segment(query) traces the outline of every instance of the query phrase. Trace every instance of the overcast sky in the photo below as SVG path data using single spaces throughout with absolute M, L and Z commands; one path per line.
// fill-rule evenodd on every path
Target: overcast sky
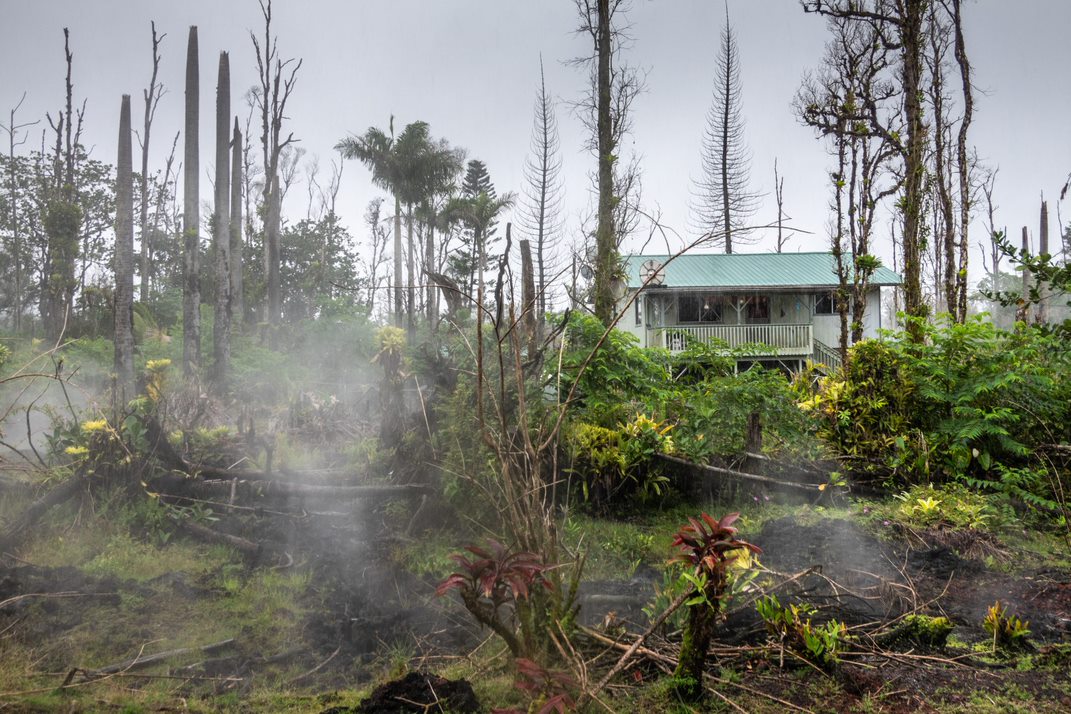
M 566 185 L 566 229 L 572 237 L 591 206 L 589 173 L 594 161 L 584 148 L 584 130 L 568 104 L 581 96 L 586 74 L 564 62 L 591 50 L 574 31 L 578 21 L 572 0 L 274 0 L 280 56 L 303 58 L 287 124 L 311 157 L 318 155 L 326 177 L 336 141 L 374 125 L 385 128 L 393 113 L 397 128 L 417 119 L 429 122 L 431 131 L 486 162 L 499 193 L 521 190 L 521 172 L 531 137 L 532 111 L 542 53 L 548 88 L 557 99 Z M 189 25 L 199 26 L 202 80 L 202 169 L 211 170 L 215 68 L 219 50 L 230 51 L 234 108 L 244 114 L 243 92 L 257 81 L 249 30 L 263 31 L 257 0 L 0 0 L 0 118 L 27 93 L 17 121 L 32 120 L 63 106 L 63 26 L 71 27 L 76 102 L 88 98 L 84 139 L 96 158 L 113 163 L 120 95 L 132 94 L 136 126 L 140 121 L 139 101 L 151 71 L 150 19 L 165 33 L 161 79 L 167 88 L 152 132 L 154 162 L 160 166 L 181 123 L 186 36 Z M 1071 83 L 1068 65 L 1071 3 L 1066 0 L 968 0 L 965 4 L 966 40 L 979 92 L 971 140 L 987 165 L 1000 168 L 997 186 L 998 220 L 1016 235 L 1024 223 L 1036 234 L 1040 194 L 1050 199 L 1050 213 L 1071 167 Z M 788 250 L 823 250 L 827 247 L 828 158 L 822 145 L 793 116 L 790 104 L 805 71 L 818 65 L 826 39 L 824 20 L 803 13 L 797 0 L 728 0 L 729 14 L 738 39 L 753 186 L 767 195 L 753 221 L 774 221 L 773 166 L 776 157 L 785 182 L 785 208 L 801 231 Z M 667 225 L 687 235 L 690 186 L 698 172 L 700 140 L 711 98 L 714 62 L 724 17 L 723 3 L 710 0 L 635 0 L 630 15 L 634 42 L 626 58 L 647 73 L 646 91 L 636 102 L 630 147 L 641 156 L 644 208 L 661 214 Z M 360 163 L 346 162 L 339 212 L 358 240 L 366 235 L 360 218 L 368 201 L 379 194 Z M 889 262 L 891 256 L 885 224 L 879 253 Z M 291 215 L 304 215 L 302 199 L 287 206 Z M 210 182 L 202 179 L 202 199 L 210 199 Z M 770 236 L 750 251 L 771 248 Z M 972 280 L 979 274 L 975 250 Z M 32 130 L 38 143 L 43 122 Z M 1067 224 L 1071 209 L 1061 206 Z M 984 237 L 979 223 L 973 236 Z

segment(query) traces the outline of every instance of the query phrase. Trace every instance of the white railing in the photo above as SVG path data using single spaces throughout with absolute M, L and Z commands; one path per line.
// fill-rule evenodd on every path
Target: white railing
M 677 326 L 661 328 L 654 331 L 652 346 L 663 346 L 674 352 L 682 351 L 690 341 L 705 342 L 715 338 L 734 349 L 747 345 L 764 345 L 770 348 L 769 354 L 778 355 L 810 356 L 814 349 L 813 330 L 811 324 L 748 324 L 746 325 L 721 325 Z M 756 356 L 765 353 L 756 349 Z
M 833 348 L 818 340 L 814 340 L 815 350 L 812 360 L 817 363 L 823 364 L 830 368 L 835 369 L 840 368 L 842 362 L 839 350 Z

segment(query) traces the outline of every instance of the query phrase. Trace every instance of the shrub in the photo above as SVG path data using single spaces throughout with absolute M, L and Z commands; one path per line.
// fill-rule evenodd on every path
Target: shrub
M 874 472 L 906 484 L 960 480 L 974 487 L 1002 492 L 1050 512 L 1061 508 L 1059 480 L 1066 477 L 1066 465 L 1052 464 L 1037 455 L 1038 445 L 1066 443 L 1071 433 L 1071 350 L 1062 334 L 1022 325 L 1014 332 L 1003 332 L 978 317 L 960 325 L 943 319 L 936 324 L 912 323 L 923 336 L 922 342 L 909 339 L 907 333 L 892 334 L 880 341 L 863 341 L 852 348 L 848 364 L 841 374 L 823 380 L 817 393 L 800 403 L 819 418 L 821 436 L 841 454 L 854 458 L 860 472 Z

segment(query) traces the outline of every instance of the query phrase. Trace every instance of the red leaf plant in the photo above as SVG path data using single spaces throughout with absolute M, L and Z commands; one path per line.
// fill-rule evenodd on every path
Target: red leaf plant
M 515 687 L 529 695 L 538 709 L 531 707 L 524 711 L 517 709 L 494 709 L 492 714 L 527 714 L 532 711 L 538 714 L 565 714 L 574 710 L 577 702 L 569 691 L 577 688 L 577 682 L 570 674 L 560 671 L 546 669 L 530 659 L 517 658 L 518 678 L 514 683 Z
M 529 598 L 533 587 L 538 586 L 550 589 L 552 584 L 543 576 L 549 568 L 536 553 L 524 552 L 512 552 L 507 546 L 490 539 L 486 548 L 471 545 L 464 548 L 476 558 L 457 553 L 450 557 L 460 566 L 460 572 L 453 573 L 437 587 L 436 596 L 442 596 L 453 589 L 457 589 L 466 608 L 481 624 L 489 627 L 504 640 L 515 657 L 521 656 L 521 643 L 517 635 L 513 608 L 503 607 Z
M 694 596 L 688 601 L 689 609 L 678 665 L 675 675 L 681 682 L 679 692 L 688 699 L 698 699 L 702 693 L 702 678 L 705 667 L 707 650 L 714 634 L 722 598 L 728 585 L 729 566 L 742 550 L 761 553 L 761 547 L 736 538 L 737 530 L 732 524 L 738 520 L 740 513 L 729 513 L 719 520 L 703 512 L 700 518 L 689 518 L 689 525 L 684 526 L 676 533 L 672 545 L 681 551 L 671 560 L 692 568 L 686 575 L 694 590 Z

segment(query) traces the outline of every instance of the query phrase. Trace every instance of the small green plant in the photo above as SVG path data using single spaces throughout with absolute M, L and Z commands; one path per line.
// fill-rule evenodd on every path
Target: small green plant
M 1006 607 L 998 600 L 988 608 L 983 624 L 984 630 L 992 636 L 992 650 L 994 655 L 1000 650 L 1011 650 L 1022 649 L 1027 646 L 1030 633 L 1029 622 L 1025 622 L 1013 614 L 1009 613 Z
M 780 644 L 788 647 L 815 664 L 825 667 L 830 667 L 836 664 L 839 655 L 849 637 L 846 626 L 834 619 L 820 625 L 813 624 L 811 617 L 816 612 L 814 608 L 806 603 L 781 605 L 777 597 L 771 594 L 763 597 L 756 604 L 756 608 L 770 633 L 777 638 Z

